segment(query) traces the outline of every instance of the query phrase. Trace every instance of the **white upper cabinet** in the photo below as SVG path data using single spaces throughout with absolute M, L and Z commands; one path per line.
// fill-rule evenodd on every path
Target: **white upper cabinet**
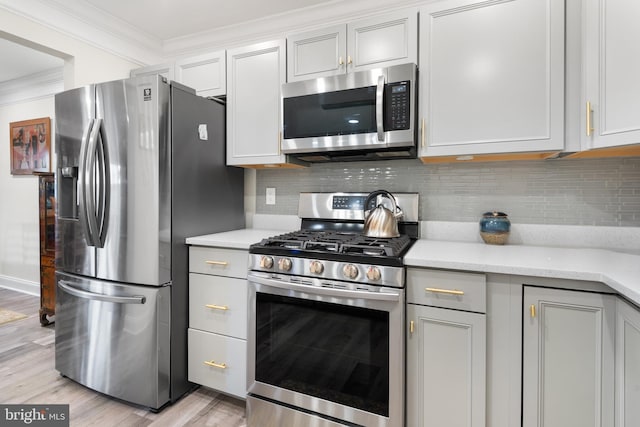
M 582 149 L 586 150 L 635 144 L 640 144 L 640 57 L 640 5 L 639 1 L 585 0 L 584 22 L 583 27 L 585 92 L 582 107 Z
M 228 88 L 227 93 L 227 164 L 242 166 L 279 165 L 286 163 L 286 156 L 281 152 L 280 113 L 280 87 L 285 81 L 285 40 L 276 40 L 228 50 L 227 73 Z
M 195 89 L 197 94 L 204 97 L 213 96 L 220 96 L 226 94 L 226 63 L 225 51 L 223 50 L 175 61 L 175 73 L 176 81 Z
M 151 75 L 159 74 L 166 78 L 167 80 L 171 81 L 175 80 L 174 63 L 170 62 L 171 63 L 166 63 L 148 66 L 135 69 L 131 70 L 130 75 L 131 77 Z
M 564 2 L 560 0 L 520 0 L 504 1 L 444 0 L 428 4 L 420 9 L 420 157 L 425 161 L 434 156 L 465 156 L 502 153 L 555 152 L 564 149 Z
M 413 8 L 391 12 L 383 15 L 329 27 L 318 30 L 290 35 L 287 39 L 288 60 L 287 64 L 288 82 L 335 75 L 410 62 L 417 63 L 417 10 Z

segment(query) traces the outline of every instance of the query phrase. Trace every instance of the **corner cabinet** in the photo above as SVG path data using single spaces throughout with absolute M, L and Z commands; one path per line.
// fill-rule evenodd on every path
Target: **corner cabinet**
M 330 76 L 411 62 L 417 63 L 417 47 L 418 37 L 417 8 L 391 12 L 384 15 L 333 26 L 317 30 L 289 35 L 287 39 L 287 80 L 290 82 Z
M 583 68 L 586 91 L 583 98 L 581 121 L 583 150 L 621 147 L 631 144 L 640 144 L 640 79 L 640 45 L 634 41 L 640 40 L 640 2 L 629 1 L 584 0 L 583 44 L 584 60 Z M 640 155 L 640 146 L 637 146 L 633 155 Z
M 585 426 L 614 427 L 614 353 L 616 296 L 596 293 L 524 286 L 523 351 L 523 374 L 522 412 L 523 427 L 554 426 Z M 638 343 L 638 337 L 633 335 L 634 342 Z
M 616 346 L 616 388 L 615 392 L 616 408 L 616 427 L 635 427 L 640 419 L 640 363 L 637 363 L 640 359 L 640 309 L 618 298 L 617 303 Z
M 227 164 L 246 167 L 276 166 L 286 166 L 288 158 L 281 151 L 281 119 L 280 96 L 281 85 L 285 83 L 286 69 L 285 40 L 276 40 L 233 49 L 227 50 Z
M 484 274 L 453 272 L 410 268 L 407 272 L 407 426 L 416 427 L 438 426 L 467 427 L 485 427 L 486 387 L 486 282 Z
M 472 160 L 474 155 L 506 154 L 521 154 L 535 152 L 531 158 L 543 157 L 564 149 L 564 2 L 557 0 L 516 0 L 510 1 L 442 0 L 420 7 L 420 142 L 419 155 L 424 162 L 435 161 L 439 158 L 462 156 L 459 160 Z
M 249 251 L 191 246 L 189 250 L 189 318 L 188 341 L 188 380 L 243 399 L 246 397 L 246 356 L 248 287 L 246 277 Z
M 39 315 L 41 325 L 46 326 L 52 322 L 46 317 L 55 315 L 55 290 L 56 286 L 55 277 L 55 197 L 54 174 L 38 174 L 39 186 L 39 226 L 40 248 L 40 306 Z

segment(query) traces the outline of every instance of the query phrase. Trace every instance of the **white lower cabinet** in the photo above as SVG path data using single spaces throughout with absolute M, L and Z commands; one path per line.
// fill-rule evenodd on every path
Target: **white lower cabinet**
M 429 426 L 466 427 L 481 427 L 485 425 L 486 389 L 485 379 L 486 371 L 486 353 L 485 278 L 482 274 L 450 272 L 422 269 L 408 269 L 407 310 L 408 331 L 407 344 L 407 426 L 416 427 Z M 480 312 L 464 311 L 477 308 Z M 441 305 L 436 307 L 422 304 Z
M 640 424 L 640 310 L 618 297 L 616 331 L 616 389 L 615 394 L 616 404 L 615 427 L 632 427 Z
M 188 332 L 189 347 L 188 352 L 188 380 L 241 398 L 246 398 L 246 340 L 205 332 L 190 328 Z
M 188 342 L 188 380 L 195 383 L 244 399 L 246 395 L 247 308 L 248 288 L 246 277 L 248 252 L 243 250 L 192 246 L 189 250 L 189 319 Z
M 523 391 L 523 427 L 614 427 L 614 353 L 616 297 L 604 294 L 524 286 L 524 300 L 522 373 Z

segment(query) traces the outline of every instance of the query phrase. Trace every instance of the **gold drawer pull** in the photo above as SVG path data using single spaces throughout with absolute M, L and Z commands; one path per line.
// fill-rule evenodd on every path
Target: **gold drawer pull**
M 425 288 L 426 293 L 427 292 L 438 293 L 454 295 L 460 296 L 464 295 L 464 291 L 435 288 Z
M 208 260 L 204 262 L 207 264 L 212 265 L 227 266 L 229 263 L 226 261 L 216 261 Z
M 227 367 L 228 366 L 224 363 L 216 363 L 216 362 L 212 360 L 213 361 L 204 361 L 204 363 L 205 365 L 214 367 L 222 369 L 226 369 Z
M 530 307 L 530 312 L 531 318 L 535 318 L 536 316 L 536 308 L 535 304 L 532 304 Z
M 229 309 L 228 306 L 224 306 L 211 304 L 208 304 L 204 306 L 207 308 L 221 310 L 225 311 Z

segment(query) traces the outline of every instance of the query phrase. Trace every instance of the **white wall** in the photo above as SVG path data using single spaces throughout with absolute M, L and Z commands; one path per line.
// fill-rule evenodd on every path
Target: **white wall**
M 39 294 L 39 231 L 38 208 L 38 178 L 33 175 L 11 175 L 10 167 L 11 163 L 10 158 L 9 123 L 13 122 L 42 117 L 50 117 L 52 121 L 52 135 L 54 131 L 54 103 L 53 96 L 37 100 L 0 107 L 0 122 L 3 126 L 0 135 L 0 155 L 0 284 L 24 290 L 35 294 Z M 55 168 L 54 141 L 52 136 L 52 170 Z
M 118 79 L 128 77 L 131 69 L 137 68 L 142 64 L 132 62 L 98 48 L 19 15 L 13 13 L 4 9 L 0 9 L 0 28 L 6 38 L 29 45 L 39 50 L 65 59 L 65 88 L 72 88 L 92 83 Z
M 55 168 L 54 143 L 53 133 L 55 128 L 54 105 L 54 98 L 50 96 L 36 100 L 21 102 L 0 107 L 0 148 L 0 190 L 0 285 L 39 294 L 39 233 L 38 210 L 38 180 L 36 176 L 14 176 L 10 175 L 9 122 L 19 121 L 48 116 L 52 121 L 52 172 Z M 140 63 L 134 63 L 4 9 L 0 9 L 0 36 L 16 41 L 65 59 L 64 77 L 66 89 L 82 86 L 86 84 L 129 77 L 130 69 L 139 67 Z

